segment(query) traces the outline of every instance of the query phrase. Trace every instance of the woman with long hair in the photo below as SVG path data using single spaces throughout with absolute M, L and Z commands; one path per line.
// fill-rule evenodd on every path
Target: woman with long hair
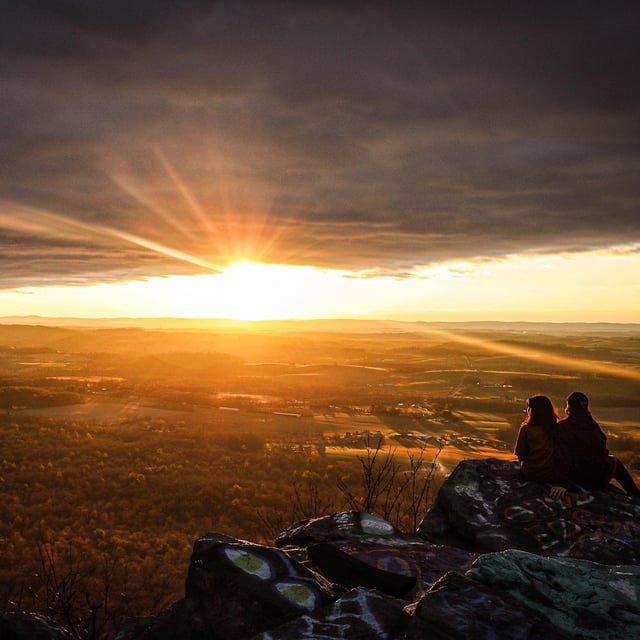
M 561 484 L 566 481 L 567 469 L 563 469 L 559 463 L 556 450 L 558 414 L 551 401 L 546 395 L 534 395 L 527 400 L 527 416 L 520 428 L 514 451 L 520 462 L 522 477 L 527 480 L 543 483 Z M 552 496 L 561 496 L 565 494 L 566 488 L 555 485 L 552 489 Z

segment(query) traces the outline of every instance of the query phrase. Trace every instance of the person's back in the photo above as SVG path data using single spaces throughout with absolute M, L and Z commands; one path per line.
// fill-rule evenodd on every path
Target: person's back
M 533 396 L 527 400 L 527 417 L 520 427 L 514 452 L 520 461 L 522 477 L 528 480 L 543 483 L 556 483 L 563 480 L 563 474 L 557 463 L 557 456 L 555 448 L 557 414 L 550 400 L 545 396 Z
M 521 427 L 515 449 L 515 454 L 520 460 L 522 476 L 528 480 L 544 483 L 557 481 L 554 471 L 554 441 L 548 428 L 540 425 L 526 424 Z
M 580 392 L 574 392 L 567 397 L 566 418 L 558 423 L 558 447 L 569 460 L 569 479 L 581 487 L 592 490 L 601 490 L 607 488 L 611 479 L 615 478 L 628 494 L 638 497 L 640 492 L 621 460 L 611 455 L 607 447 L 607 437 L 589 411 L 587 396 Z
M 569 460 L 569 477 L 571 481 L 587 489 L 605 489 L 613 474 L 614 463 L 606 444 L 606 436 L 598 424 L 589 414 L 571 413 L 568 417 L 558 423 L 558 448 L 563 451 L 563 456 Z

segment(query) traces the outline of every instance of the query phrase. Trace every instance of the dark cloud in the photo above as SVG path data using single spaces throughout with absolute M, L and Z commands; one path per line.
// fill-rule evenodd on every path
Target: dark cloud
M 604 247 L 640 241 L 640 121 L 640 55 L 637 44 L 640 6 L 633 2 L 493 3 L 426 3 L 418 8 L 398 3 L 324 3 L 318 7 L 290 2 L 36 1 L 3 2 L 0 29 L 0 200 L 3 287 L 46 278 L 60 282 L 201 271 L 203 267 L 175 259 L 178 251 L 217 265 L 245 252 L 265 260 L 399 273 L 437 261 Z M 174 251 L 163 253 L 122 239 L 130 233 Z M 65 225 L 65 217 L 86 226 Z

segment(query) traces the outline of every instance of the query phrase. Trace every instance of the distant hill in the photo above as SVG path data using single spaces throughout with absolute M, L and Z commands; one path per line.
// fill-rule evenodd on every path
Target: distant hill
M 417 331 L 433 329 L 448 330 L 494 331 L 524 333 L 544 333 L 548 334 L 640 332 L 640 323 L 573 322 L 477 321 L 443 322 L 352 319 L 280 320 L 242 321 L 220 318 L 130 318 L 126 317 L 112 318 L 89 318 L 22 316 L 0 317 L 0 325 L 21 325 L 55 327 L 94 328 L 131 328 L 195 330 L 209 331 L 213 330 L 292 331 L 356 331 L 360 332 L 383 331 Z

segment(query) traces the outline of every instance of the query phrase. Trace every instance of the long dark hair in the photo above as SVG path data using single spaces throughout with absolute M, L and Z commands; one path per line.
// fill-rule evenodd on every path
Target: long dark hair
M 527 406 L 529 410 L 527 417 L 523 422 L 521 426 L 528 425 L 541 426 L 551 433 L 552 433 L 558 420 L 558 414 L 550 399 L 546 396 L 542 395 L 537 395 L 530 397 L 527 401 Z

